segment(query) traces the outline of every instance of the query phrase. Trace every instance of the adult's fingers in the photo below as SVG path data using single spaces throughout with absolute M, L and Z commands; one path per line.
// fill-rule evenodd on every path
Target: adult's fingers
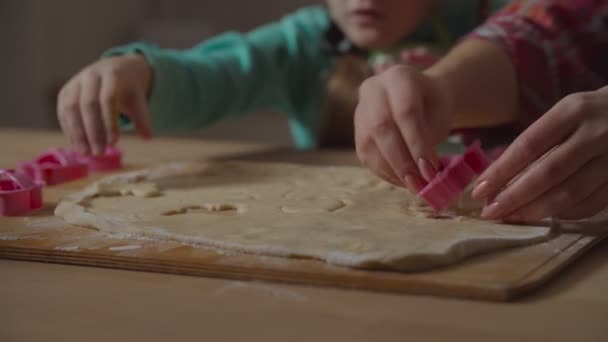
M 106 136 L 104 126 L 101 115 L 101 107 L 99 98 L 101 86 L 101 78 L 98 73 L 89 72 L 82 75 L 82 85 L 80 97 L 80 107 L 82 120 L 91 152 L 95 155 L 100 155 L 104 151 L 106 144 Z
M 384 160 L 386 161 L 393 174 L 396 175 L 402 184 L 406 184 L 412 190 L 416 190 L 415 177 L 418 177 L 418 171 L 416 166 L 411 158 L 404 141 L 393 121 L 390 108 L 385 89 L 381 83 L 369 83 L 362 85 L 362 93 L 365 98 L 357 110 L 357 126 L 360 132 L 359 135 L 363 134 L 363 138 L 359 137 L 359 140 L 371 139 Z M 387 173 L 388 169 L 383 171 Z
M 557 217 L 570 220 L 586 218 L 597 214 L 608 207 L 608 182 L 595 191 L 587 198 L 578 204 L 570 208 L 566 209 L 562 212 L 556 215 Z
M 533 162 L 541 157 L 561 142 L 576 129 L 574 121 L 575 117 L 572 113 L 576 106 L 569 103 L 573 101 L 564 99 L 534 123 L 518 137 L 494 163 L 480 176 L 472 193 L 474 199 L 483 199 L 493 197 L 508 183 Z
M 608 155 L 593 159 L 586 164 L 575 174 L 560 184 L 554 187 L 526 205 L 518 209 L 510 215 L 510 220 L 519 221 L 537 221 L 550 216 L 558 216 L 571 210 L 587 200 L 597 189 L 608 182 L 608 178 L 606 175 L 606 169 L 608 169 Z
M 416 169 L 420 171 L 427 179 L 427 181 L 431 179 L 439 169 L 439 159 L 435 151 L 435 139 L 429 129 L 427 122 L 427 117 L 430 113 L 425 112 L 424 103 L 424 81 L 418 73 L 405 66 L 396 66 L 381 76 L 386 79 L 386 87 L 392 116 L 406 145 Z
M 394 124 L 383 129 L 382 133 L 374 135 L 374 141 L 379 153 L 391 172 L 393 174 L 412 191 L 417 192 L 421 190 L 424 184 L 420 176 L 416 166 L 411 158 L 400 133 Z
M 398 178 L 394 173 L 390 165 L 384 159 L 377 147 L 372 136 L 369 132 L 369 126 L 367 123 L 367 116 L 371 113 L 366 109 L 371 107 L 367 105 L 371 100 L 373 107 L 380 107 L 377 105 L 373 105 L 378 99 L 375 97 L 367 97 L 367 93 L 366 96 L 359 104 L 356 109 L 354 118 L 355 130 L 355 144 L 357 156 L 361 163 L 379 176 L 391 183 L 397 186 L 403 186 L 403 181 Z
M 489 219 L 495 219 L 514 211 L 541 197 L 544 193 L 565 181 L 576 173 L 590 160 L 593 159 L 593 152 L 584 145 L 585 138 L 583 131 L 579 130 L 572 135 L 569 139 L 554 149 L 541 159 L 537 161 L 527 169 L 500 193 L 498 194 L 489 206 L 483 211 L 482 216 Z
M 394 173 L 392 169 L 388 163 L 384 158 L 373 141 L 372 140 L 366 148 L 365 152 L 358 152 L 359 159 L 363 165 L 367 167 L 373 172 L 388 182 L 398 187 L 402 187 L 404 183 Z

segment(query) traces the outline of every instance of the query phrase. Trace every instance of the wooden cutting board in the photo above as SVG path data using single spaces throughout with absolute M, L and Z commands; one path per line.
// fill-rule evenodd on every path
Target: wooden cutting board
M 320 261 L 294 259 L 249 255 L 166 241 L 130 239 L 126 236 L 112 235 L 90 229 L 68 225 L 52 214 L 54 207 L 63 195 L 80 189 L 93 179 L 89 179 L 45 189 L 45 208 L 32 216 L 12 218 L 0 218 L 0 258 L 37 261 L 132 270 L 249 280 L 258 280 L 349 288 L 502 301 L 511 300 L 540 287 L 601 239 L 601 236 L 560 233 L 544 243 L 474 257 L 460 264 L 419 273 L 407 273 L 355 270 L 328 265 Z

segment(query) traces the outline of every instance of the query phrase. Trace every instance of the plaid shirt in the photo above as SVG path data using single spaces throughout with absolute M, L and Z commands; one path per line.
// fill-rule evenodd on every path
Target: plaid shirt
M 510 56 L 516 69 L 519 87 L 522 116 L 517 128 L 520 131 L 546 112 L 557 102 L 568 94 L 579 92 L 596 90 L 608 84 L 608 0 L 522 0 L 513 2 L 491 17 L 480 27 L 470 34 L 469 38 L 478 38 L 490 40 L 502 45 Z

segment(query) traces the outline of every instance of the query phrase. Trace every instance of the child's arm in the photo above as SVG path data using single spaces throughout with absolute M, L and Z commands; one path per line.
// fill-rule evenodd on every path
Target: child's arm
M 76 149 L 85 154 L 92 153 L 96 155 L 103 153 L 106 145 L 115 143 L 118 138 L 118 113 L 125 113 L 133 123 L 140 136 L 146 138 L 151 137 L 150 116 L 147 103 L 147 94 L 151 83 L 152 73 L 151 69 L 142 56 L 136 55 L 130 55 L 121 57 L 105 58 L 85 68 L 66 83 L 58 95 L 57 108 L 58 119 L 65 136 Z
M 85 76 L 95 75 L 99 80 L 92 83 L 105 84 L 107 79 L 113 78 L 113 97 L 122 101 L 132 93 L 149 95 L 149 109 L 152 129 L 160 131 L 179 131 L 192 130 L 209 124 L 226 116 L 262 110 L 278 110 L 290 114 L 292 121 L 311 120 L 305 115 L 301 115 L 312 99 L 320 100 L 322 96 L 322 71 L 329 63 L 329 55 L 322 50 L 322 41 L 330 23 L 326 11 L 321 7 L 312 7 L 303 9 L 276 22 L 257 29 L 247 34 L 226 33 L 185 51 L 161 49 L 149 44 L 137 43 L 113 49 L 107 52 L 106 57 L 114 57 L 111 67 L 100 68 L 109 58 L 103 59 L 84 70 L 67 84 L 64 89 L 84 89 L 94 97 L 83 104 L 82 91 L 62 91 L 58 113 L 66 134 L 81 142 L 85 149 L 97 151 L 111 138 L 103 139 L 103 122 L 110 121 L 102 108 L 113 106 L 104 104 L 105 99 L 96 85 L 91 91 Z M 131 81 L 146 78 L 145 70 L 130 76 L 116 70 L 146 69 L 141 66 L 141 61 L 147 61 L 152 72 L 150 84 Z M 127 116 L 137 125 L 141 114 L 126 112 Z M 136 55 L 143 56 L 139 62 L 126 63 Z M 115 107 L 124 110 L 129 106 L 119 104 Z M 147 107 L 138 111 L 147 113 Z
M 184 51 L 161 49 L 148 44 L 134 44 L 110 50 L 109 55 L 136 53 L 143 54 L 154 70 L 154 81 L 150 95 L 150 107 L 153 118 L 152 123 L 153 127 L 160 130 L 189 130 L 206 125 L 228 115 L 235 115 L 259 110 L 272 109 L 292 112 L 294 104 L 309 97 L 320 76 L 320 71 L 329 61 L 321 55 L 322 37 L 329 26 L 329 20 L 323 8 L 315 7 L 301 10 L 277 22 L 266 25 L 246 34 L 226 33 Z

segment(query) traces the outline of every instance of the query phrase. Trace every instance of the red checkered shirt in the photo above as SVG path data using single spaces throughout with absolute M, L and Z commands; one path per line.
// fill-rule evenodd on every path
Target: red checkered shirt
M 578 92 L 596 90 L 608 84 L 608 0 L 530 0 L 526 1 L 514 1 L 490 18 L 486 22 L 467 37 L 494 41 L 504 47 L 514 64 L 519 85 L 521 117 L 515 130 L 520 131 L 530 124 L 566 95 Z

